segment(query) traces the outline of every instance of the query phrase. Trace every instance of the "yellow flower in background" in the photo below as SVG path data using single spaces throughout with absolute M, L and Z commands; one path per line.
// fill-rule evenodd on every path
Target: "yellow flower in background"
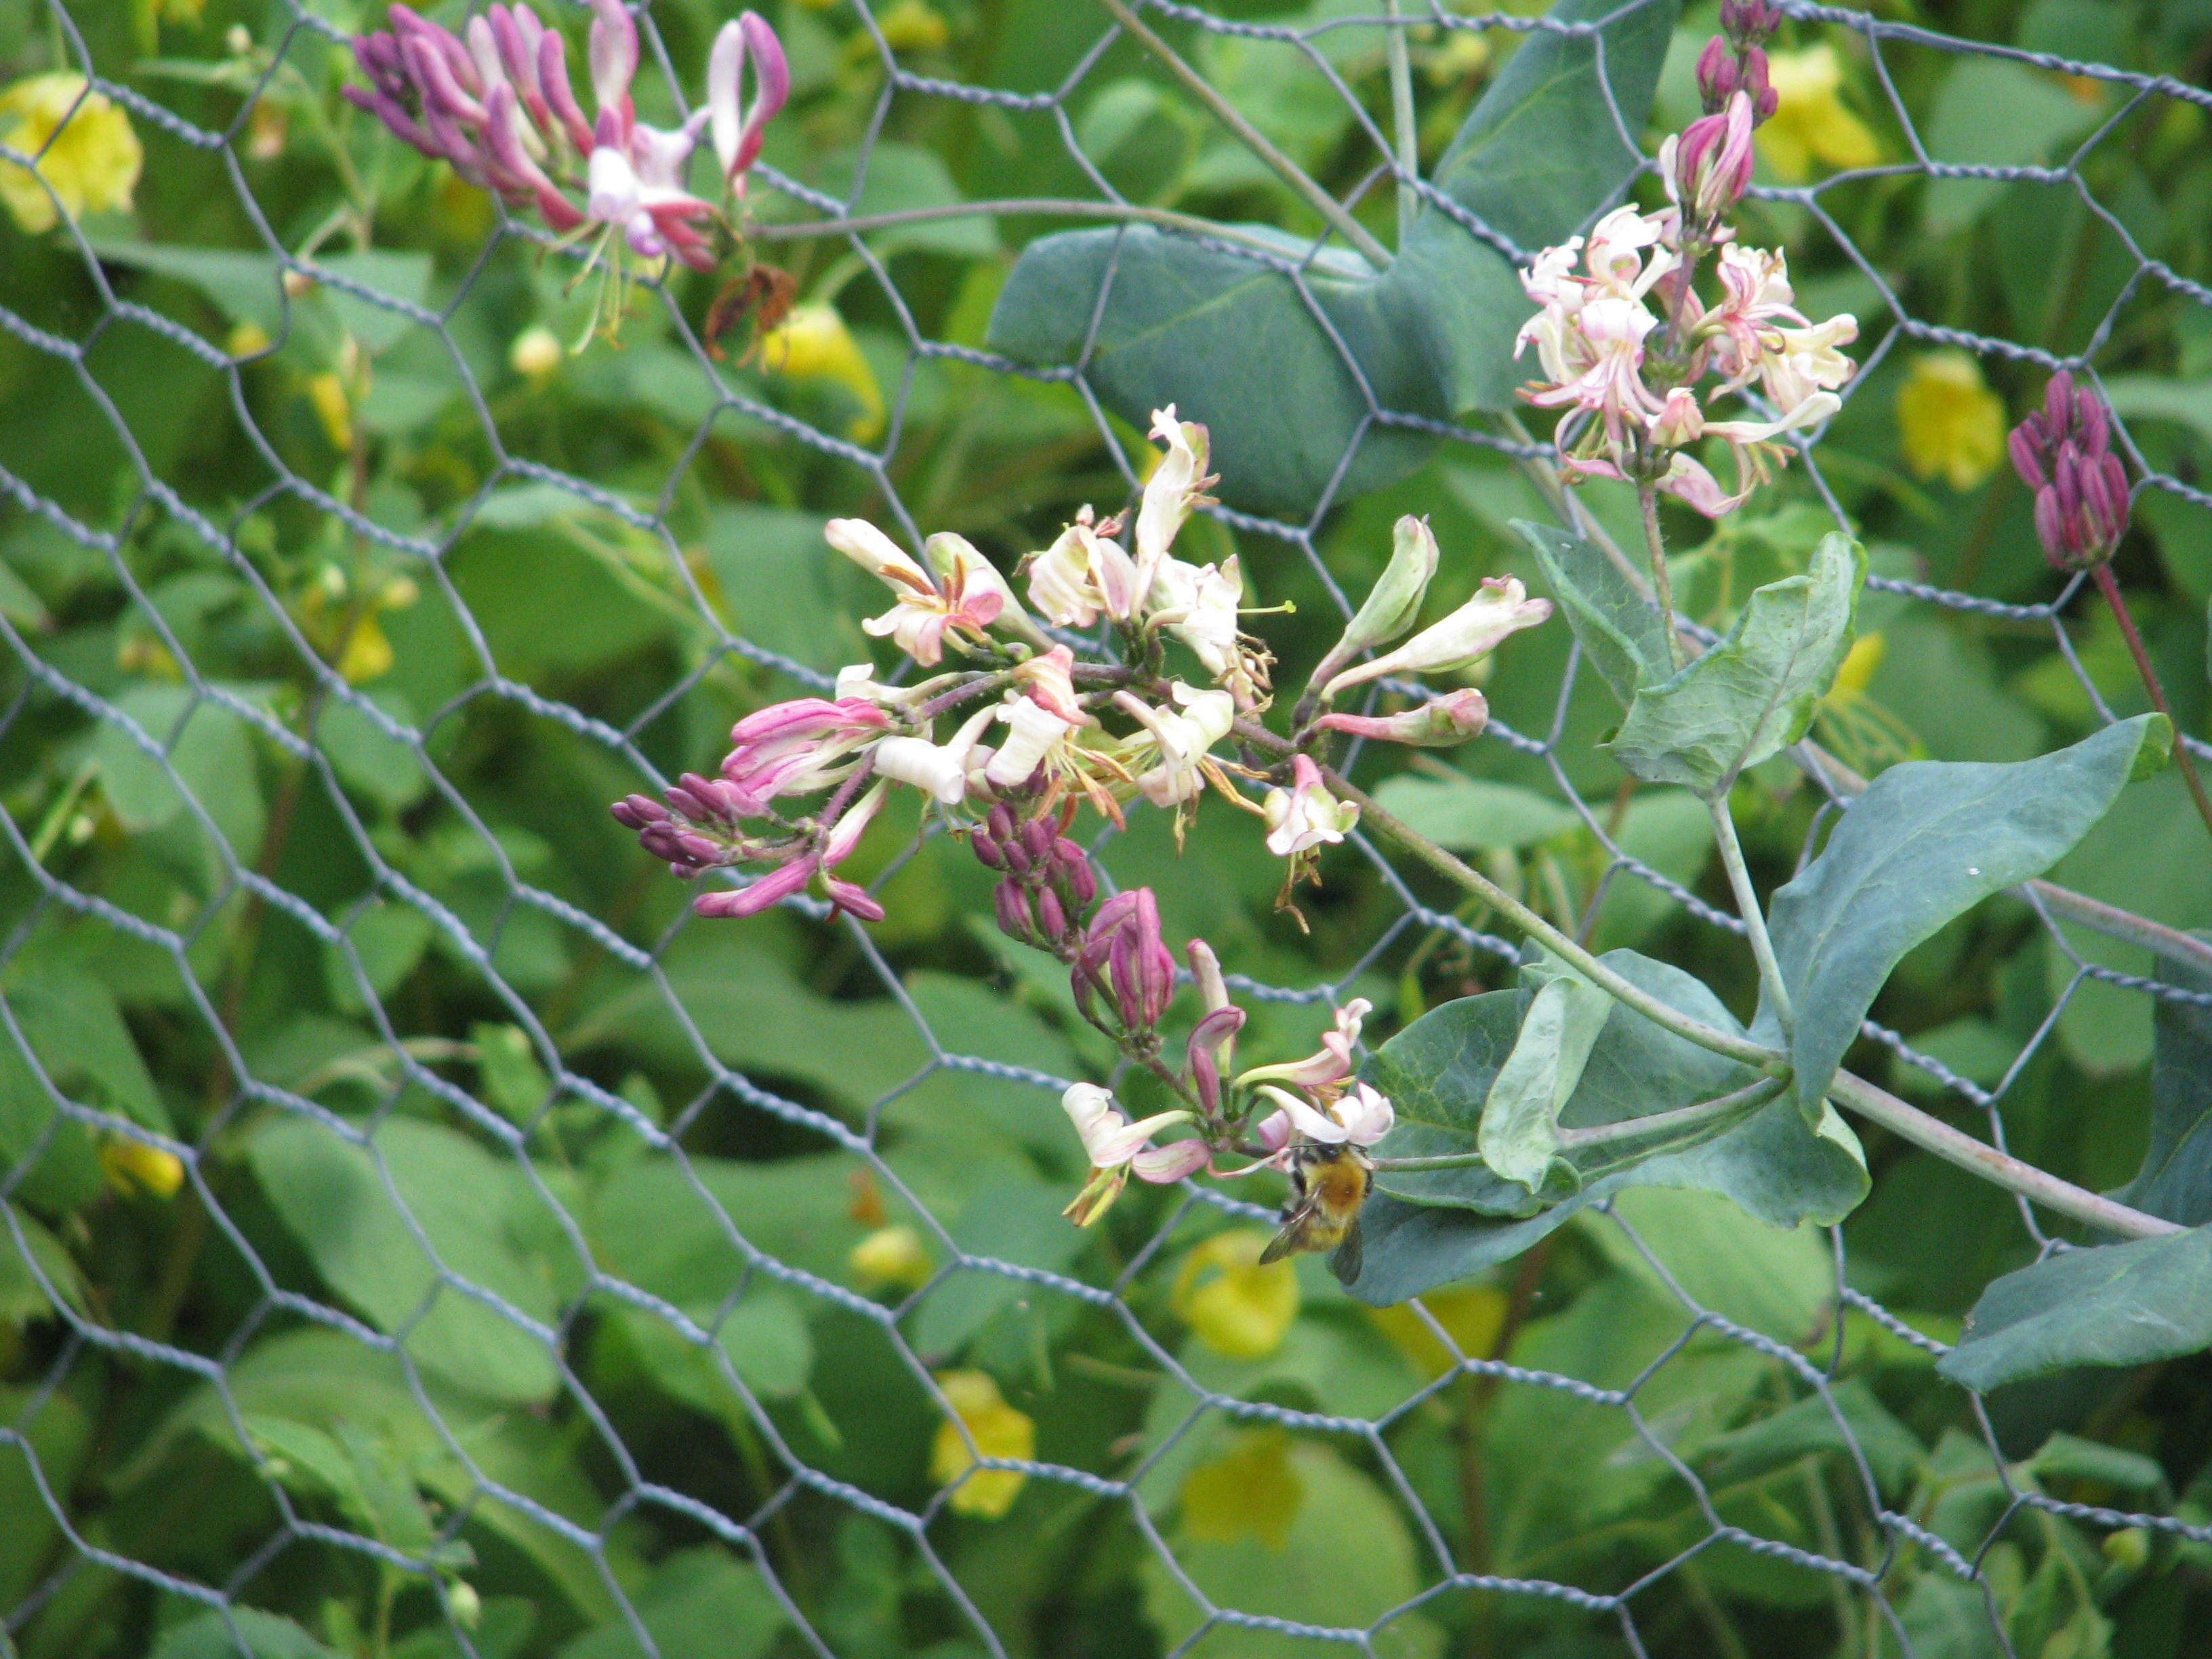
M 183 1163 L 173 1152 L 125 1136 L 114 1136 L 101 1142 L 98 1156 L 103 1171 L 112 1186 L 125 1193 L 140 1192 L 164 1200 L 173 1198 L 184 1183 L 185 1173 Z
M 1300 1307 L 1300 1293 L 1292 1264 L 1287 1260 L 1261 1266 L 1259 1258 L 1273 1235 L 1257 1229 L 1237 1229 L 1214 1234 L 1193 1249 L 1179 1269 L 1170 1297 L 1174 1310 L 1206 1346 L 1227 1358 L 1249 1359 L 1264 1357 L 1279 1346 Z
M 1838 671 L 1824 702 L 1847 703 L 1864 696 L 1871 679 L 1881 660 L 1886 648 L 1883 635 L 1877 630 L 1856 638 Z
M 59 71 L 27 77 L 0 92 L 0 142 L 36 158 L 35 171 L 11 161 L 0 161 L 0 199 L 26 232 L 44 233 L 58 223 L 55 198 L 72 220 L 91 212 L 129 208 L 143 164 L 143 151 L 125 112 L 100 93 L 89 91 L 85 76 Z
M 1981 485 L 1998 466 L 2006 449 L 2003 403 L 1987 386 L 1977 359 L 1963 350 L 1943 350 L 1915 356 L 1896 398 L 1896 412 L 1905 458 L 1915 475 L 1925 480 L 1942 473 L 1954 489 L 1963 493 Z
M 341 453 L 349 452 L 353 445 L 351 404 L 341 377 L 334 371 L 325 371 L 310 377 L 306 384 L 306 394 L 331 446 Z
M 1778 100 L 1775 115 L 1758 130 L 1756 142 L 1759 152 L 1777 175 L 1791 183 L 1808 178 L 1814 160 L 1836 168 L 1865 167 L 1878 161 L 1881 151 L 1874 133 L 1839 99 L 1844 68 L 1833 46 L 1823 44 L 1796 53 L 1772 53 L 1768 57 L 1770 81 Z
M 769 371 L 791 378 L 829 380 L 845 388 L 860 403 L 862 412 L 851 424 L 848 435 L 856 441 L 869 442 L 884 431 L 885 403 L 872 369 L 835 307 L 824 301 L 795 305 L 783 322 L 763 336 L 760 343 L 761 361 Z
M 1504 1291 L 1492 1285 L 1441 1289 L 1423 1293 L 1419 1299 L 1461 1355 L 1468 1358 L 1488 1358 L 1504 1328 L 1508 1299 Z M 1369 1310 L 1369 1317 L 1388 1340 L 1428 1377 L 1434 1378 L 1455 1367 L 1459 1359 L 1409 1303 Z
M 542 385 L 561 366 L 565 352 L 559 340 L 549 328 L 538 324 L 521 331 L 512 343 L 509 354 L 509 367 L 535 385 Z
M 895 0 L 894 3 L 877 15 L 877 26 L 895 54 L 941 50 L 948 44 L 951 34 L 947 21 L 924 0 Z M 866 40 L 866 30 L 854 38 L 872 48 L 873 44 Z
M 1281 1428 L 1271 1427 L 1243 1434 L 1228 1453 L 1194 1468 L 1180 1487 L 1181 1528 L 1183 1536 L 1197 1541 L 1232 1543 L 1246 1536 L 1257 1537 L 1272 1549 L 1283 1550 L 1304 1502 L 1304 1484 L 1290 1459 L 1290 1438 Z
M 952 1370 L 936 1374 L 935 1379 L 959 1420 L 940 1424 L 933 1441 L 930 1463 L 932 1478 L 941 1486 L 959 1483 L 947 1501 L 956 1514 L 994 1521 L 1010 1510 L 1027 1479 L 1019 1470 L 983 1469 L 972 1474 L 978 1459 L 969 1449 L 969 1438 L 982 1457 L 1026 1460 L 1035 1457 L 1035 1425 L 1032 1419 L 1005 1401 L 994 1378 L 979 1370 Z
M 854 1278 L 867 1288 L 917 1288 L 927 1282 L 935 1267 L 918 1231 L 910 1225 L 898 1224 L 878 1228 L 854 1245 L 848 1256 L 848 1267 Z

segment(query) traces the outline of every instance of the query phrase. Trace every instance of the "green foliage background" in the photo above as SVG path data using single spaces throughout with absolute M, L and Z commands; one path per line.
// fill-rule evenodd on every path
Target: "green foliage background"
M 888 920 L 864 934 L 787 910 L 742 924 L 686 924 L 685 892 L 639 854 L 604 804 L 718 754 L 738 716 L 865 654 L 876 607 L 818 538 L 837 513 L 961 532 L 1009 564 L 1144 464 L 1139 431 L 1053 377 L 1011 374 L 986 345 L 1015 254 L 1063 223 L 1043 215 L 956 217 L 848 238 L 763 240 L 849 326 L 893 419 L 836 381 L 701 353 L 713 277 L 637 296 L 617 345 L 529 375 L 510 360 L 524 331 L 574 336 L 572 267 L 335 96 L 348 0 L 0 0 L 0 81 L 85 61 L 184 124 L 133 112 L 147 162 L 134 209 L 31 236 L 0 217 L 0 1654 L 1291 1655 L 1316 1647 L 1268 1620 L 1345 1632 L 1388 1654 L 2155 1656 L 2212 1651 L 2212 1364 L 2072 1372 L 1977 1402 L 1937 1378 L 1939 1345 L 1988 1281 L 2035 1252 L 2014 1205 L 1948 1166 L 1872 1135 L 1873 1196 L 1832 1238 L 1760 1227 L 1717 1200 L 1658 1187 L 1428 1301 L 1429 1317 L 1353 1305 L 1309 1258 L 1295 1320 L 1263 1353 L 1211 1348 L 1177 1310 L 1195 1244 L 1255 1222 L 1176 1192 L 1133 1192 L 1090 1235 L 1057 1212 L 1080 1176 L 1052 1080 L 1103 1073 L 1049 966 L 990 928 L 987 874 L 908 817 L 864 849 Z M 2075 601 L 2054 623 L 2005 611 L 2051 599 L 2018 483 L 2001 466 L 1967 489 L 1923 473 L 1904 449 L 1896 398 L 1922 354 L 1958 338 L 2014 414 L 2040 390 L 2027 352 L 2092 355 L 2142 460 L 2184 485 L 2212 461 L 2212 151 L 2190 100 L 1887 40 L 1887 82 L 1844 32 L 1845 97 L 1890 160 L 2053 168 L 2048 178 L 1931 179 L 1912 166 L 1746 209 L 1746 240 L 1787 246 L 1812 314 L 1861 318 L 1867 368 L 1819 456 L 1710 535 L 1686 518 L 1675 587 L 1723 629 L 1753 586 L 1802 570 L 1840 511 L 1881 575 L 2001 602 L 1949 608 L 1883 588 L 1860 605 L 1864 647 L 1816 733 L 1867 774 L 1907 757 L 2022 760 L 2083 737 L 2143 699 L 2116 634 Z M 791 50 L 793 106 L 767 160 L 860 214 L 999 198 L 1097 198 L 1267 226 L 1304 246 L 1317 222 L 1158 66 L 1079 0 L 766 7 Z M 1623 870 L 1590 825 L 1693 898 L 1727 909 L 1702 811 L 1685 791 L 1632 789 L 1597 743 L 1619 714 L 1561 626 L 1516 638 L 1486 686 L 1522 748 L 1495 737 L 1382 782 L 1382 798 L 1595 947 L 1636 946 L 1713 985 L 1747 1018 L 1755 984 L 1736 942 Z M 2141 1162 L 2152 1003 L 2081 975 L 2152 971 L 2142 954 L 1996 897 L 1913 951 L 1874 1016 L 1936 1067 L 1863 1039 L 1850 1063 L 2093 1188 Z M 1309 937 L 1272 908 L 1279 878 L 1251 826 L 1216 807 L 1179 853 L 1146 814 L 1105 848 L 1122 884 L 1157 887 L 1172 936 L 1267 986 L 1373 998 L 1386 1036 L 1431 1006 L 1511 982 L 1450 897 L 1346 850 L 1327 864 Z M 1387 556 L 1389 523 L 1425 513 L 1446 551 L 1439 611 L 1486 574 L 1541 586 L 1509 526 L 1546 516 L 1494 449 L 1374 432 L 1309 529 L 1202 521 L 1187 537 L 1241 552 L 1289 687 L 1330 642 L 1334 582 L 1358 595 Z M 1338 28 L 1310 46 L 1153 21 L 1261 131 L 1334 191 L 1364 179 L 1388 127 L 1383 36 Z M 1281 447 L 1224 494 L 1301 522 L 1363 413 L 1239 312 L 1185 400 L 1266 414 Z M 2203 0 L 1910 5 L 1879 15 L 2195 83 L 2212 52 Z M 2177 927 L 2212 927 L 2212 857 L 2168 774 L 2129 791 L 2057 879 Z M 2202 732 L 2212 512 L 2154 489 L 2119 569 L 2186 731 Z M 1000 1518 L 955 1512 L 931 1473 L 937 1370 L 970 1370 L 1036 1424 L 1035 1473 Z M 1457 200 L 1498 181 L 1448 147 L 1521 36 L 1416 32 L 1425 165 Z M 1786 879 L 1822 799 L 1784 760 L 1756 768 L 1735 798 L 1762 883 Z M 911 1225 L 939 1273 L 922 1291 L 872 1283 L 853 1249 Z M 721 18 L 704 0 L 655 0 L 650 19 L 680 82 Z M 1243 1052 L 1304 1053 L 1322 1019 L 1313 1000 L 1258 1001 Z M 1650 137 L 1689 113 L 1709 7 L 1680 23 Z M 1294 23 L 1371 16 L 1376 0 L 1218 1 L 1216 18 Z M 1349 266 L 1340 278 L 1388 343 L 1412 313 Z M 1453 1571 L 1597 1595 L 1637 1588 L 1625 1614 L 1559 1594 L 1470 1589 Z M 1455 1374 L 1440 1335 L 1547 1382 Z M 134 1127 L 186 1157 L 186 1184 L 160 1194 Z M 913 77 L 1036 95 L 1022 107 L 933 94 Z M 1358 211 L 1387 242 L 1387 179 Z

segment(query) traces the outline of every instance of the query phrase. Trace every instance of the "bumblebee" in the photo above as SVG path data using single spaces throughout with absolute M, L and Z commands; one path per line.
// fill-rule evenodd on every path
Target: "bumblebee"
M 1259 1257 L 1263 1265 L 1295 1253 L 1337 1251 L 1332 1267 L 1346 1284 L 1358 1278 L 1363 1256 L 1358 1215 L 1373 1187 L 1373 1164 L 1358 1147 L 1302 1140 L 1292 1146 L 1288 1170 L 1291 1190 L 1283 1207 L 1281 1229 Z

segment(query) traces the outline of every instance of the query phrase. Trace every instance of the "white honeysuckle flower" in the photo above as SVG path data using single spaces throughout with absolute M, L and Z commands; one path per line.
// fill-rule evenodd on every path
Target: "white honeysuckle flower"
M 1261 1084 L 1256 1090 L 1280 1108 L 1259 1127 L 1262 1144 L 1287 1144 L 1290 1138 L 1284 1127 L 1309 1140 L 1328 1145 L 1373 1146 L 1395 1123 L 1395 1109 L 1388 1098 L 1365 1083 L 1354 1082 L 1329 1109 L 1320 1109 L 1300 1096 L 1271 1084 Z
M 1237 618 L 1243 599 L 1243 585 L 1237 556 L 1231 556 L 1218 565 L 1196 566 L 1170 557 L 1161 562 L 1153 580 L 1151 602 L 1156 621 L 1190 648 L 1217 681 L 1229 681 L 1242 665 L 1243 652 L 1239 644 Z
M 1337 674 L 1322 690 L 1324 700 L 1353 685 L 1387 675 L 1447 672 L 1470 665 L 1487 654 L 1512 633 L 1541 623 L 1551 614 L 1551 601 L 1541 598 L 1530 599 L 1518 578 L 1486 578 L 1473 598 L 1443 619 L 1416 635 L 1395 650 Z
M 1204 425 L 1176 420 L 1175 406 L 1155 411 L 1151 435 L 1161 440 L 1168 448 L 1145 486 L 1134 532 L 1137 592 L 1144 593 L 1194 504 L 1203 498 L 1209 454 L 1209 436 Z
M 897 591 L 933 590 L 933 585 L 920 564 L 892 542 L 885 533 L 868 521 L 854 517 L 829 520 L 823 529 L 827 544 Z
M 1264 801 L 1264 820 L 1267 827 L 1267 846 L 1277 856 L 1291 857 L 1326 843 L 1339 843 L 1358 823 L 1361 808 L 1355 803 L 1337 801 L 1328 789 L 1318 767 L 1308 756 L 1300 753 L 1293 762 L 1294 785 L 1290 788 L 1271 788 Z
M 1154 804 L 1164 807 L 1180 805 L 1195 797 L 1204 786 L 1201 765 L 1213 746 L 1231 732 L 1236 718 L 1236 702 L 1228 691 L 1196 690 L 1177 681 L 1170 689 L 1180 712 L 1154 708 L 1125 690 L 1115 695 L 1115 703 L 1144 727 L 1151 742 L 1144 745 L 1157 753 L 1158 763 L 1138 775 L 1138 789 Z
M 1267 1082 L 1287 1083 L 1301 1088 L 1317 1089 L 1330 1087 L 1350 1078 L 1354 1068 L 1353 1050 L 1372 1004 L 1367 998 L 1356 998 L 1337 1009 L 1333 1029 L 1320 1038 L 1322 1047 L 1316 1053 L 1302 1060 L 1255 1068 L 1240 1075 L 1236 1080 L 1240 1086 Z
M 1101 611 L 1118 622 L 1134 616 L 1138 602 L 1135 562 L 1111 537 L 1100 534 L 1088 520 L 1088 507 L 1047 550 L 1033 557 L 1030 566 L 1030 602 L 1048 620 L 1062 627 L 1087 628 L 1096 622 Z
M 870 752 L 876 775 L 918 787 L 947 806 L 959 804 L 967 796 L 972 754 L 982 732 L 995 716 L 995 708 L 987 705 L 972 714 L 945 744 L 936 744 L 925 736 L 893 736 L 878 740 Z
M 989 784 L 1008 789 L 1025 782 L 1075 728 L 1074 724 L 1054 714 L 1027 696 L 1010 697 L 994 712 L 1009 726 L 1008 735 L 988 764 L 985 775 Z
M 1095 1084 L 1076 1083 L 1063 1092 L 1062 1107 L 1074 1126 L 1093 1168 L 1107 1170 L 1127 1164 L 1146 1147 L 1152 1136 L 1162 1129 L 1192 1120 L 1188 1110 L 1169 1111 L 1133 1122 L 1120 1108 L 1110 1091 Z

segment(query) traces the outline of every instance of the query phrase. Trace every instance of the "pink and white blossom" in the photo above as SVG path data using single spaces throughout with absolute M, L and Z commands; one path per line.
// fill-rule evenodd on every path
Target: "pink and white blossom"
M 1300 753 L 1293 761 L 1293 787 L 1270 788 L 1263 803 L 1268 849 L 1279 857 L 1294 857 L 1324 844 L 1340 843 L 1358 821 L 1360 809 L 1356 803 L 1338 801 L 1329 792 L 1319 768 L 1309 756 Z

